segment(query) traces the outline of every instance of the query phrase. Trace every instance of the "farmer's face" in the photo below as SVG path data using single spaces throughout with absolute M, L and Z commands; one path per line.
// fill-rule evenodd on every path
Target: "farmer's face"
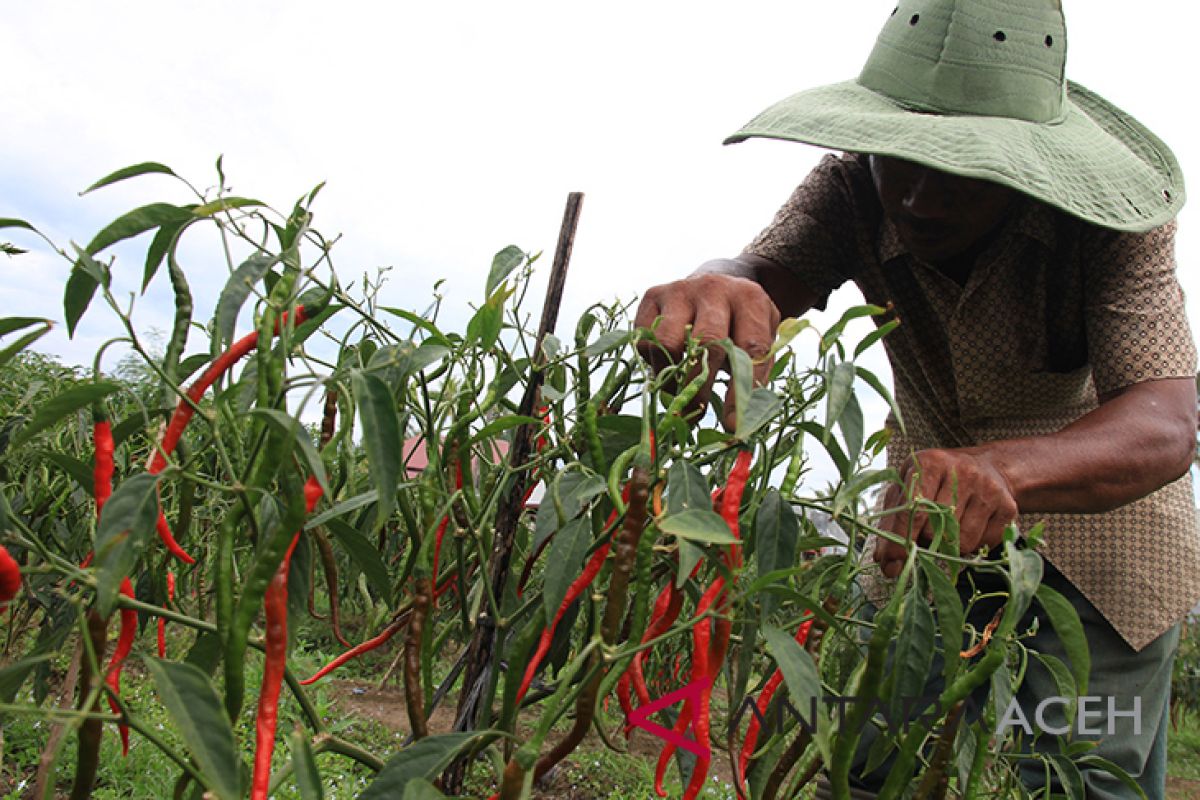
M 943 263 L 965 253 L 997 228 L 1017 195 L 1014 190 L 988 181 L 957 176 L 896 158 L 871 155 L 870 165 L 876 190 L 884 212 L 894 225 L 902 241 L 913 255 L 931 264 Z

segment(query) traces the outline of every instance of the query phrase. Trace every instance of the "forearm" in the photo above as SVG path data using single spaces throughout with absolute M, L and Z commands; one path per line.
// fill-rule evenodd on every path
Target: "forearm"
M 1055 434 L 993 442 L 971 449 L 993 463 L 1004 476 L 1021 513 L 1098 513 L 1121 506 L 1153 492 L 1187 472 L 1195 451 L 1196 413 L 1196 390 L 1193 378 L 1178 378 L 1136 384 L 1106 399 L 1100 406 Z
M 736 257 L 710 260 L 700 265 L 692 275 L 721 274 L 749 279 L 762 286 L 783 317 L 798 317 L 811 308 L 819 299 L 818 294 L 800 281 L 793 272 L 771 260 L 758 256 L 744 253 Z

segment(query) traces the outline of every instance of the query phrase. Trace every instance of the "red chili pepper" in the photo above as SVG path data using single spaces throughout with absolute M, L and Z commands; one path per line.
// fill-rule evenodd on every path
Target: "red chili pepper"
M 300 682 L 301 685 L 309 685 L 321 679 L 349 661 L 365 653 L 380 647 L 393 637 L 404 625 L 407 618 L 403 616 L 393 622 L 378 635 L 348 650 L 335 658 L 311 677 Z
M 743 450 L 738 454 L 724 490 L 720 496 L 720 514 L 726 522 L 734 538 L 740 538 L 739 525 L 740 506 L 752 464 L 753 454 L 752 450 Z M 727 564 L 731 569 L 741 566 L 741 544 L 730 545 Z
M 165 638 L 165 628 L 166 620 L 160 616 L 157 622 L 157 649 L 159 658 L 165 658 L 166 645 Z M 168 570 L 167 577 L 167 599 L 168 603 L 174 600 L 176 588 L 176 582 L 174 573 Z
M 604 544 L 594 552 L 581 573 L 569 586 L 567 592 L 552 621 L 543 631 L 536 649 L 528 665 L 516 698 L 518 704 L 525 695 L 542 660 L 550 649 L 556 627 L 572 604 L 592 582 L 600 571 L 608 555 L 611 545 L 611 541 Z M 605 527 L 611 526 L 617 520 L 618 513 L 615 509 L 608 517 Z M 629 496 L 629 484 L 622 491 L 623 498 L 627 501 Z
M 115 699 L 120 693 L 120 675 L 125 661 L 131 651 L 137 628 L 137 611 L 123 607 L 120 611 L 120 628 L 117 643 L 108 665 L 106 675 L 106 683 L 112 693 L 108 698 L 109 707 L 115 715 L 121 713 Z M 127 756 L 129 747 L 129 733 L 127 724 L 117 723 L 122 745 L 122 754 Z M 119 593 L 127 597 L 134 598 L 133 586 L 129 578 L 125 578 L 120 585 Z
M 760 729 L 758 718 L 765 715 L 772 699 L 783 679 L 782 671 L 777 668 L 767 681 L 756 702 L 757 714 L 751 717 L 744 742 L 740 753 L 735 777 L 739 786 L 744 787 L 746 770 L 751 756 L 755 750 Z M 795 635 L 795 641 L 801 645 L 805 644 L 812 625 L 812 619 L 807 619 L 800 625 Z
M 0 614 L 6 610 L 9 602 L 13 599 L 20 588 L 21 582 L 20 569 L 18 564 L 4 547 L 0 544 Z
M 256 717 L 256 743 L 250 800 L 266 800 L 269 786 L 271 761 L 275 740 L 279 697 L 286 667 L 287 651 L 287 581 L 291 555 L 301 535 L 297 532 L 264 595 L 264 607 L 266 632 L 264 649 L 265 657 L 263 677 Z M 304 487 L 307 514 L 311 514 L 322 494 L 322 490 L 315 477 L 310 477 Z
M 438 577 L 439 556 L 445 533 L 450 519 L 449 514 L 442 519 L 436 532 L 434 548 L 432 559 L 432 570 L 433 580 L 435 585 Z M 456 476 L 455 481 L 455 490 L 462 490 L 464 479 L 462 464 L 456 458 L 455 463 Z M 446 584 L 434 590 L 433 599 L 436 603 L 437 598 L 445 588 Z
M 676 588 L 672 578 L 659 594 L 652 612 L 651 621 L 640 642 L 644 644 L 660 636 L 668 630 L 677 618 L 684 598 L 683 593 Z M 649 651 L 641 650 L 634 657 L 629 670 L 621 679 L 623 683 L 628 679 L 631 683 L 641 705 L 645 705 L 651 702 L 644 676 L 644 663 Z
M 159 474 L 166 466 L 166 459 L 175 449 L 194 413 L 194 408 L 210 386 L 239 360 L 257 348 L 258 336 L 255 332 L 243 337 L 233 344 L 213 362 L 186 392 L 191 402 L 181 399 L 169 422 L 161 442 L 152 456 L 148 470 L 149 474 Z M 161 511 L 155 527 L 162 542 L 173 555 L 188 564 L 194 564 L 195 560 L 183 550 L 174 538 L 164 515 Z M 307 319 L 304 306 L 298 306 L 295 310 L 295 324 L 302 324 Z M 274 333 L 278 334 L 289 314 L 284 312 L 275 327 Z
M 93 433 L 95 449 L 93 480 L 94 497 L 98 516 L 107 500 L 111 497 L 113 489 L 114 459 L 115 446 L 112 433 L 111 424 L 102 408 L 96 406 L 93 410 Z

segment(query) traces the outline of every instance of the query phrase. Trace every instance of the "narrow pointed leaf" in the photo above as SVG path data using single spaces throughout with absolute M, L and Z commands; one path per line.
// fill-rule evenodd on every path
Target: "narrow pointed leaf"
M 154 534 L 159 508 L 156 486 L 158 477 L 145 472 L 123 480 L 104 507 L 97 528 L 95 547 L 95 564 L 97 571 L 97 607 L 102 616 L 107 616 L 113 610 L 119 587 L 149 543 Z
M 265 206 L 263 202 L 254 199 L 237 197 L 228 197 L 215 200 L 192 209 L 192 214 L 196 217 L 209 217 L 222 211 L 248 207 L 256 207 Z
M 291 435 L 298 446 L 299 452 L 311 475 L 315 477 L 327 497 L 331 494 L 323 462 L 307 432 L 297 419 L 278 409 L 268 408 L 255 408 L 250 413 L 264 418 L 267 422 L 285 435 Z
M 764 498 L 755 516 L 754 526 L 755 556 L 760 576 L 778 569 L 786 569 L 795 565 L 797 554 L 796 546 L 800 536 L 800 526 L 795 513 L 790 505 L 784 501 L 777 489 L 770 489 Z M 763 615 L 770 615 L 778 605 L 779 601 L 775 595 L 763 595 L 762 600 Z
M 570 585 L 578 575 L 592 539 L 590 520 L 585 516 L 569 520 L 550 542 L 544 575 L 543 601 L 548 619 L 554 619 Z
M 72 413 L 89 406 L 96 401 L 123 388 L 118 383 L 107 381 L 96 381 L 71 387 L 45 402 L 40 404 L 32 419 L 13 437 L 12 446 L 20 446 L 42 431 L 50 427 Z
M 703 509 L 687 509 L 677 514 L 666 516 L 658 522 L 659 529 L 680 538 L 706 544 L 735 544 L 737 540 L 722 517 L 711 510 Z
M 176 174 L 167 166 L 157 162 L 144 162 L 117 170 L 98 180 L 79 194 L 84 195 L 97 189 L 134 177 L 147 174 L 164 174 L 175 176 Z
M 794 637 L 778 627 L 767 625 L 762 628 L 768 651 L 775 660 L 781 671 L 791 699 L 792 705 L 806 715 L 813 698 L 820 698 L 822 694 L 822 685 L 819 673 L 811 655 L 795 641 Z
M 67 324 L 69 338 L 72 337 L 80 319 L 88 308 L 98 286 L 98 282 L 77 264 L 72 270 L 66 284 L 64 291 L 64 317 Z
M 220 352 L 228 343 L 232 341 L 239 311 L 255 285 L 275 263 L 278 263 L 278 258 L 255 254 L 238 266 L 230 276 L 219 296 L 214 321 L 215 336 L 212 343 L 213 352 Z
M 20 228 L 35 232 L 37 232 L 37 229 L 29 223 L 24 220 L 13 218 L 0 218 L 0 229 L 7 228 Z
M 380 557 L 378 549 L 357 530 L 340 519 L 329 520 L 327 526 L 355 564 L 364 574 L 371 588 L 382 598 L 390 598 L 392 589 L 390 576 L 387 568 Z
M 514 245 L 509 245 L 495 255 L 490 269 L 485 288 L 485 297 L 491 297 L 498 286 L 510 274 L 524 262 L 524 252 Z
M 153 203 L 133 210 L 116 219 L 97 234 L 84 250 L 90 255 L 95 255 L 114 244 L 166 224 L 177 223 L 188 219 L 192 216 L 190 207 L 182 207 L 164 203 Z
M 382 525 L 391 514 L 395 504 L 395 495 L 399 481 L 402 448 L 401 427 L 394 400 L 389 389 L 379 378 L 367 373 L 355 372 L 352 376 L 352 385 L 363 425 L 363 442 L 367 453 L 371 477 L 379 496 L 379 509 L 375 525 Z
M 393 800 L 398 797 L 402 798 L 409 783 L 416 779 L 429 779 L 441 772 L 462 752 L 474 744 L 487 742 L 497 735 L 492 732 L 459 732 L 426 737 L 403 749 L 393 756 L 357 800 Z
M 47 320 L 43 327 L 22 336 L 0 351 L 0 369 L 23 350 L 49 332 L 51 325 Z
M 293 764 L 293 771 L 296 777 L 296 781 L 302 800 L 323 800 L 324 797 L 320 773 L 316 765 L 315 758 L 307 736 L 301 727 L 297 726 L 290 737 L 290 741 Z
M 158 692 L 177 730 L 195 759 L 207 788 L 222 800 L 236 800 L 242 796 L 241 780 L 242 764 L 235 745 L 233 730 L 223 705 L 208 676 L 195 666 L 147 657 L 145 661 Z
M 1077 686 L 1079 695 L 1087 695 L 1091 661 L 1088 643 L 1078 613 L 1068 600 L 1055 590 L 1043 584 L 1038 586 L 1035 593 L 1037 600 L 1045 611 L 1066 652 L 1071 672 Z

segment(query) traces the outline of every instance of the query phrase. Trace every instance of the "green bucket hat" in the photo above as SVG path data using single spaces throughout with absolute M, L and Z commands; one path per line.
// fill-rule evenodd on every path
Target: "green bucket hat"
M 1004 184 L 1087 221 L 1116 230 L 1145 231 L 1173 219 L 1185 201 L 1184 181 L 1178 162 L 1168 147 L 1142 124 L 1092 92 L 1065 79 L 1066 31 L 1060 0 L 902 0 L 884 26 L 860 76 L 854 80 L 800 92 L 768 108 L 727 140 L 727 144 L 758 137 L 797 141 L 838 150 L 892 156 L 955 174 Z

